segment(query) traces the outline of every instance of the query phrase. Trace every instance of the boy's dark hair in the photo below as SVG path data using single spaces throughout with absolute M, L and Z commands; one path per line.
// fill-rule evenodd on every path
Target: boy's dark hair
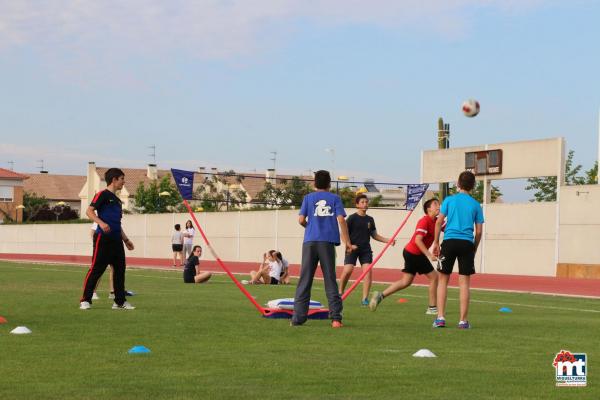
M 436 198 L 432 198 L 428 200 L 423 204 L 423 209 L 425 214 L 427 214 L 427 212 L 433 202 L 438 202 L 440 201 Z
M 181 227 L 180 224 L 175 224 L 174 226 L 175 230 L 179 231 Z
M 362 194 L 358 194 L 355 198 L 355 204 L 358 204 L 361 199 L 367 199 L 368 201 L 368 197 L 365 194 L 361 193 Z
M 473 173 L 468 171 L 463 171 L 459 176 L 458 180 L 458 184 L 459 188 L 468 192 L 472 191 L 475 185 L 476 179 L 475 180 L 475 175 Z
M 331 181 L 331 177 L 329 172 L 325 170 L 320 170 L 315 172 L 314 179 L 314 184 L 317 189 L 325 189 L 325 190 L 330 188 Z
M 121 169 L 117 168 L 109 168 L 105 173 L 105 181 L 107 185 L 107 186 L 111 184 L 113 180 L 125 175 L 123 171 Z

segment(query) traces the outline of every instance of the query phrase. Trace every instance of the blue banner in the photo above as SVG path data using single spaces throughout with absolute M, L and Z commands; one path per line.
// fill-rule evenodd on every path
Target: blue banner
M 193 192 L 194 171 L 188 171 L 175 169 L 171 169 L 174 180 L 181 195 L 184 200 L 192 200 Z
M 427 191 L 429 184 L 409 184 L 407 190 L 407 197 L 406 206 L 408 210 L 413 210 L 418 204 Z

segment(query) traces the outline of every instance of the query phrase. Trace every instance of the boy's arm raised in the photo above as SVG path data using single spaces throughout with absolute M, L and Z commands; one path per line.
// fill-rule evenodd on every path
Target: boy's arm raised
M 439 257 L 440 253 L 440 247 L 439 240 L 442 229 L 442 227 L 445 217 L 442 213 L 440 213 L 436 221 L 435 227 L 433 249 L 433 254 L 437 257 Z

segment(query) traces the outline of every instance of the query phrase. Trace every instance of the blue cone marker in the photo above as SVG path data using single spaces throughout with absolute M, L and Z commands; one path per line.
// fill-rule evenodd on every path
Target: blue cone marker
M 141 354 L 150 353 L 151 351 L 147 348 L 144 346 L 134 346 L 127 352 L 130 354 Z

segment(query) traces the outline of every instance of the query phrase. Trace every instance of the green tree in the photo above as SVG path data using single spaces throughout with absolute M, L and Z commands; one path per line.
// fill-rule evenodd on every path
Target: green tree
M 557 176 L 551 176 L 549 177 L 536 177 L 527 179 L 528 185 L 525 189 L 528 190 L 534 190 L 532 202 L 556 201 L 557 189 Z M 594 177 L 597 182 L 597 164 L 591 169 L 585 172 L 586 177 L 578 176 L 582 168 L 580 164 L 574 165 L 573 159 L 574 157 L 574 151 L 570 149 L 565 164 L 565 185 L 579 185 L 594 182 Z
M 585 184 L 597 184 L 598 182 L 598 161 L 596 161 L 594 165 L 591 169 L 584 172 L 585 176 L 584 178 L 585 182 Z
M 41 211 L 49 208 L 49 204 L 48 200 L 43 196 L 39 196 L 35 193 L 25 191 L 23 196 L 24 214 L 24 220 L 29 221 L 33 220 L 38 214 Z
M 303 197 L 311 191 L 310 185 L 305 181 L 296 176 L 295 176 L 288 180 L 287 179 L 279 180 L 279 183 L 275 185 L 269 182 L 266 182 L 263 189 L 256 196 L 256 200 L 268 206 L 280 208 L 289 208 L 293 206 L 298 207 L 301 205 Z
M 355 207 L 355 203 L 356 193 L 352 188 L 348 187 L 344 187 L 339 190 L 337 194 L 339 195 L 345 208 L 351 208 Z
M 167 175 L 158 181 L 154 180 L 147 186 L 140 182 L 137 187 L 134 198 L 135 204 L 135 209 L 139 212 L 145 214 L 150 214 L 170 212 L 172 210 L 182 211 L 185 209 L 181 203 L 182 199 L 177 189 L 170 179 L 170 175 Z M 161 196 L 160 193 L 166 192 L 170 194 Z
M 228 210 L 232 208 L 236 208 L 247 202 L 247 194 L 242 188 L 232 188 L 233 184 L 241 185 L 245 177 L 238 175 L 235 171 L 231 170 L 218 174 L 214 174 L 204 180 L 202 184 L 198 186 L 194 194 L 197 203 L 207 212 Z

